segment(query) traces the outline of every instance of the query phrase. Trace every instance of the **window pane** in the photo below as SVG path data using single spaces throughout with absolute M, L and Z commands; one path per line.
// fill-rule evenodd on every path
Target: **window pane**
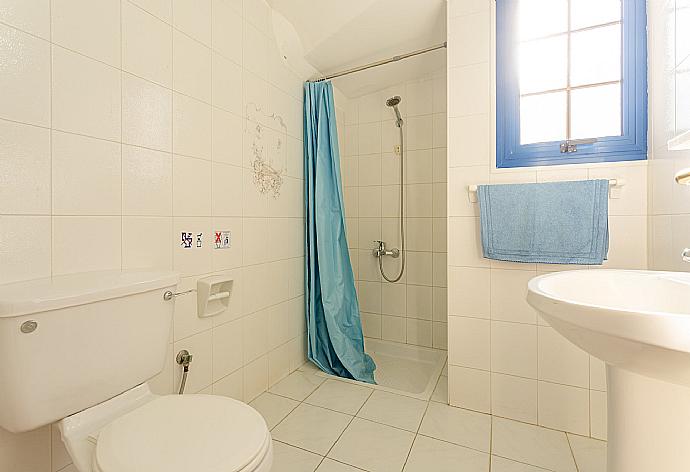
M 621 18 L 621 0 L 571 0 L 571 29 L 578 29 L 598 25 L 620 20 Z
M 567 87 L 567 36 L 563 35 L 544 39 L 535 40 L 521 43 L 519 50 L 520 90 L 522 94 L 562 88 Z
M 621 30 L 620 25 L 614 25 L 575 33 L 571 34 L 571 86 L 583 85 L 604 82 L 621 80 Z
M 568 4 L 567 0 L 520 0 L 519 9 L 519 36 L 520 40 L 530 39 L 567 31 L 568 27 Z
M 579 89 L 571 91 L 571 139 L 582 139 L 612 136 L 620 136 L 622 132 L 621 84 L 614 84 L 602 86 Z
M 566 140 L 566 92 L 561 92 L 520 97 L 520 144 L 527 144 L 544 142 L 561 141 Z

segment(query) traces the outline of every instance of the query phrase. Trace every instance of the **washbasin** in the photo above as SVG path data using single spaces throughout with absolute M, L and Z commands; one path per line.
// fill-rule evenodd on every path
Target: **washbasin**
M 608 392 L 608 472 L 690 471 L 690 274 L 669 272 L 610 270 L 576 270 L 539 276 L 529 281 L 527 300 L 555 330 L 577 346 L 606 363 Z

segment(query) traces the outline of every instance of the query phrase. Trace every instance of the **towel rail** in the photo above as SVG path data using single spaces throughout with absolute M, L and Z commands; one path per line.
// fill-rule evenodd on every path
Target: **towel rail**
M 620 178 L 609 179 L 609 197 L 612 199 L 620 199 L 620 190 L 626 183 L 624 179 Z M 478 201 L 477 196 L 478 185 L 470 185 L 467 187 L 469 200 L 471 203 L 475 203 Z

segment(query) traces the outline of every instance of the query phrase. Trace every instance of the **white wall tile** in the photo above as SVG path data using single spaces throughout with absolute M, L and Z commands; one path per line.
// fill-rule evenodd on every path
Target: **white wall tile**
M 229 1 L 225 0 L 212 0 L 212 48 L 227 58 L 238 64 L 242 64 L 242 53 L 243 27 L 241 14 L 238 14 L 231 6 Z
M 537 326 L 491 321 L 491 371 L 535 379 L 537 376 Z
M 452 67 L 468 65 L 484 62 L 489 57 L 490 37 L 490 31 L 491 25 L 489 11 L 484 9 L 484 11 L 456 17 L 450 19 L 448 42 L 448 66 Z M 472 47 L 467 47 L 468 44 L 472 44 Z
M 491 269 L 491 317 L 495 320 L 509 321 L 523 323 L 536 324 L 537 316 L 536 311 L 526 302 L 527 290 L 527 283 L 537 275 L 536 272 L 517 270 L 505 270 Z
M 67 133 L 52 132 L 52 160 L 53 214 L 72 215 L 119 215 L 121 211 L 121 144 Z
M 241 166 L 243 147 L 242 143 L 243 135 L 243 121 L 240 116 L 215 108 L 212 111 L 212 159 L 216 162 Z
M 449 314 L 468 316 L 479 318 L 490 318 L 490 289 L 491 283 L 490 278 L 491 274 L 489 268 L 449 267 L 449 285 L 454 288 L 449 294 L 448 304 Z
M 174 156 L 173 161 L 173 215 L 178 216 L 211 216 L 211 163 L 202 159 Z
M 0 216 L 0 265 L 3 269 L 0 273 L 0 283 L 9 283 L 22 280 L 51 276 L 51 216 Z
M 170 218 L 158 217 L 123 217 L 122 224 L 122 269 L 146 269 L 171 270 L 173 265 L 172 256 L 172 240 L 170 236 L 172 229 L 172 222 Z
M 135 6 L 126 0 L 122 5 L 122 69 L 168 88 L 172 86 L 172 27 L 150 13 Z
M 385 340 L 403 343 L 406 342 L 406 319 L 401 317 L 381 315 L 381 338 Z
M 490 321 L 473 318 L 468 318 L 456 316 L 450 316 L 448 321 L 449 339 L 454 340 L 449 345 L 449 364 L 478 369 L 489 370 L 491 366 L 491 328 Z
M 590 373 L 589 362 L 589 355 L 566 339 L 552 328 L 541 326 L 539 330 L 538 340 L 539 360 L 539 379 L 547 381 L 585 388 L 589 388 L 589 377 Z
M 172 23 L 172 0 L 128 0 L 137 5 L 148 12 L 162 20 L 168 23 Z
M 173 33 L 173 90 L 190 96 L 207 103 L 211 103 L 211 52 L 209 47 L 176 30 Z
M 459 84 L 450 88 L 449 95 L 449 109 L 448 113 L 450 117 L 484 114 L 488 113 L 490 104 L 489 95 L 489 68 L 488 63 L 480 63 L 466 66 L 451 68 L 448 70 L 450 83 Z
M 407 343 L 410 344 L 428 347 L 432 347 L 432 343 L 433 329 L 431 321 L 414 319 L 408 318 L 406 321 Z
M 37 125 L 46 126 L 50 124 L 51 71 L 49 43 L 13 28 L 0 24 L 0 40 L 3 44 L 12 46 L 3 47 L 0 57 L 4 66 L 3 72 L 0 76 L 0 89 L 4 90 L 0 97 L 0 117 Z
M 52 28 L 51 33 L 53 42 L 62 46 L 116 67 L 120 67 L 120 6 L 121 2 L 117 0 L 103 0 L 95 3 L 89 0 L 52 0 L 51 6 Z
M 212 102 L 214 106 L 239 115 L 243 114 L 242 80 L 243 80 L 242 70 L 240 66 L 218 54 L 214 53 L 212 57 Z
M 126 143 L 169 152 L 172 148 L 172 91 L 137 77 L 127 74 L 123 74 L 122 89 L 122 140 Z
M 540 425 L 581 435 L 589 435 L 589 390 L 544 382 L 539 382 L 539 395 L 538 416 Z
M 171 154 L 133 146 L 124 145 L 122 149 L 122 212 L 126 215 L 145 215 L 172 216 L 173 163 Z
M 236 320 L 219 326 L 214 330 L 212 335 L 213 373 L 213 381 L 215 382 L 230 374 L 243 366 L 243 340 L 242 320 Z
M 181 31 L 204 44 L 210 46 L 211 42 L 211 0 L 173 0 L 172 4 L 173 18 L 173 25 Z
M 53 218 L 53 243 L 52 274 L 56 275 L 83 272 L 121 269 L 121 216 L 93 216 L 83 217 L 61 216 Z
M 267 390 L 268 386 L 268 356 L 263 356 L 244 367 L 244 396 L 245 402 L 249 402 L 258 396 L 258 395 Z
M 498 416 L 536 424 L 537 420 L 537 381 L 514 376 L 492 373 L 491 376 L 491 395 L 492 413 Z
M 60 130 L 113 140 L 119 140 L 121 133 L 121 82 L 120 71 L 114 68 L 54 45 L 52 51 L 53 58 L 52 79 L 52 113 L 53 127 Z
M 173 153 L 207 159 L 211 159 L 211 109 L 210 105 L 180 94 L 173 93 Z
M 17 1 L 6 2 L 12 7 L 2 8 L 0 15 L 0 21 L 9 25 L 47 40 L 50 40 L 50 0 L 21 0 Z
M 448 369 L 449 375 L 448 379 L 449 399 L 450 405 L 487 413 L 491 413 L 491 374 L 487 371 L 464 368 L 459 366 L 449 365 Z
M 0 121 L 0 173 L 3 177 L 0 187 L 0 213 L 29 214 L 49 214 L 51 206 L 51 185 L 50 131 L 43 128 L 5 121 Z

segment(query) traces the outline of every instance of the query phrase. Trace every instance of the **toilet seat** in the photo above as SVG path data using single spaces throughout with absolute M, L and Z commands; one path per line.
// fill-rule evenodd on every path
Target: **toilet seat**
M 264 470 L 263 464 L 272 460 L 271 437 L 265 422 L 259 413 L 244 403 L 225 397 L 209 395 L 170 395 L 157 398 L 118 418 L 101 430 L 98 436 L 93 461 L 93 470 L 99 472 L 251 472 Z

